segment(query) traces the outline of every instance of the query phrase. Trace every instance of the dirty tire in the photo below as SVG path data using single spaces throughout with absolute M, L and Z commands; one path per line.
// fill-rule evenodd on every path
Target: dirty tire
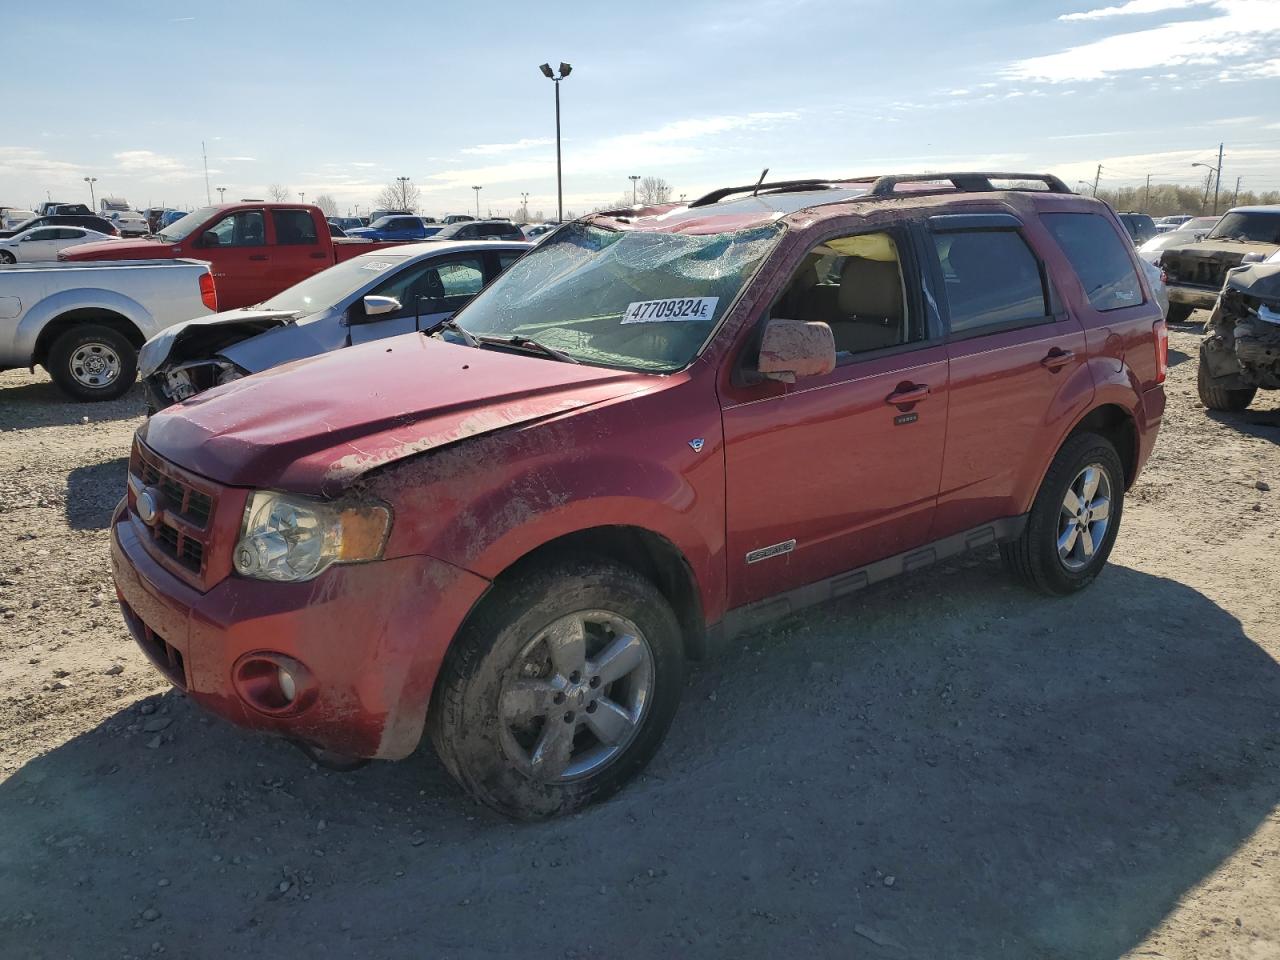
M 1256 396 L 1256 388 L 1246 388 L 1230 389 L 1213 385 L 1204 358 L 1202 348 L 1197 371 L 1197 389 L 1200 400 L 1207 409 L 1218 411 L 1237 412 L 1245 410 Z
M 1100 572 L 1115 542 L 1122 518 L 1125 481 L 1123 468 L 1114 446 L 1105 438 L 1093 433 L 1079 433 L 1067 439 L 1051 463 L 1038 492 L 1023 532 L 1018 539 L 1000 545 L 1001 558 L 1006 568 L 1026 586 L 1050 595 L 1067 595 L 1086 587 Z M 1083 469 L 1096 463 L 1106 472 L 1110 490 L 1110 520 L 1101 543 L 1095 545 L 1093 555 L 1081 569 L 1069 569 L 1060 558 L 1058 548 L 1059 518 L 1067 491 Z
M 124 335 L 110 327 L 89 324 L 74 326 L 55 340 L 43 364 L 59 388 L 74 399 L 84 402 L 106 401 L 118 398 L 130 389 L 136 377 L 137 367 L 137 351 Z M 99 348 L 103 351 L 103 355 L 115 357 L 116 371 L 109 381 L 97 386 L 90 383 L 82 368 L 76 366 L 82 350 Z
M 669 604 L 651 582 L 625 566 L 589 558 L 532 571 L 508 584 L 499 584 L 466 624 L 446 656 L 433 698 L 428 727 L 435 749 L 447 769 L 465 790 L 492 808 L 514 818 L 532 820 L 567 813 L 612 795 L 645 767 L 662 742 L 677 708 L 683 684 L 684 660 L 679 624 Z M 566 616 L 583 611 L 608 611 L 628 620 L 642 633 L 651 654 L 650 694 L 634 733 L 618 755 L 600 769 L 578 779 L 546 783 L 530 777 L 504 752 L 498 702 L 505 681 L 517 676 L 523 650 L 548 627 Z
M 1166 322 L 1181 324 L 1188 321 L 1195 308 L 1187 304 L 1175 303 L 1171 302 L 1166 313 Z

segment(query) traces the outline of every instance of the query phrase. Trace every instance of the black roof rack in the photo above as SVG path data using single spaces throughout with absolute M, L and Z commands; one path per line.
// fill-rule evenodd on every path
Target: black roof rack
M 763 182 L 741 186 L 722 188 L 706 194 L 689 203 L 690 208 L 711 205 L 734 194 L 743 193 L 759 193 L 788 192 L 810 190 L 832 189 L 834 181 L 826 179 L 806 179 L 798 180 Z
M 1059 178 L 1049 174 L 987 172 L 940 172 L 936 173 L 881 176 L 876 179 L 869 193 L 870 197 L 890 197 L 895 195 L 897 185 L 903 183 L 949 182 L 955 190 L 963 192 L 988 192 L 1000 189 L 992 185 L 991 180 L 1030 181 L 1041 182 L 1046 185 L 1047 192 L 1069 194 L 1074 192 Z

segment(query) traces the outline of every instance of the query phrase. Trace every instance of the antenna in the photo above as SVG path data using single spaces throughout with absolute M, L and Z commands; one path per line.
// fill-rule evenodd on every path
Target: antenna
M 211 196 L 209 176 L 207 161 L 207 152 L 205 143 L 202 139 L 202 154 L 204 170 L 204 174 L 206 183 L 206 201 L 207 205 L 211 205 Z
M 770 169 L 766 167 L 762 172 L 755 186 L 755 188 L 752 192 L 753 197 L 757 196 L 759 190 L 765 179 Z

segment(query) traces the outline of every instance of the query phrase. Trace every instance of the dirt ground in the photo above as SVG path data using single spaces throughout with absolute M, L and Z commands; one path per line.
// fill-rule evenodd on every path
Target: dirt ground
M 293 747 L 215 722 L 166 687 L 130 642 L 115 605 L 107 564 L 108 514 L 124 487 L 128 441 L 143 411 L 137 392 L 106 406 L 66 403 L 43 375 L 0 374 L 0 957 L 27 958 L 298 956 L 379 958 L 546 957 L 1171 958 L 1280 958 L 1280 394 L 1263 394 L 1245 415 L 1208 415 L 1195 399 L 1195 329 L 1174 331 L 1169 408 L 1154 460 L 1131 494 L 1111 566 L 1084 595 L 1050 602 L 1010 585 L 989 553 L 932 568 L 746 638 L 744 648 L 694 671 L 670 737 L 646 775 L 609 803 L 559 822 L 516 826 L 467 801 L 430 753 L 344 775 L 315 768 Z

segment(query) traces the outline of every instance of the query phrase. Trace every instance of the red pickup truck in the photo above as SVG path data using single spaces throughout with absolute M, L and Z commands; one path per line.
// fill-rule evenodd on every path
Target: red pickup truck
M 559 228 L 446 322 L 237 380 L 161 411 L 137 431 L 125 497 L 111 522 L 114 577 L 126 623 L 157 670 L 199 703 L 237 724 L 297 740 L 319 758 L 406 758 L 428 733 L 447 769 L 480 800 L 518 818 L 572 810 L 617 789 L 657 751 L 682 695 L 684 666 L 746 630 L 970 549 L 996 545 L 1013 576 L 1051 596 L 1080 591 L 1102 572 L 1121 525 L 1125 495 L 1152 451 L 1164 408 L 1166 325 L 1127 234 L 1110 208 L 1044 175 L 962 173 L 756 184 L 718 190 L 692 203 L 604 213 Z
M 190 258 L 210 262 L 221 309 L 232 309 L 260 302 L 318 272 L 371 249 L 371 241 L 333 239 L 322 211 L 316 206 L 295 204 L 244 202 L 201 208 L 165 228 L 156 236 L 134 240 L 84 244 L 60 252 L 60 261 Z

